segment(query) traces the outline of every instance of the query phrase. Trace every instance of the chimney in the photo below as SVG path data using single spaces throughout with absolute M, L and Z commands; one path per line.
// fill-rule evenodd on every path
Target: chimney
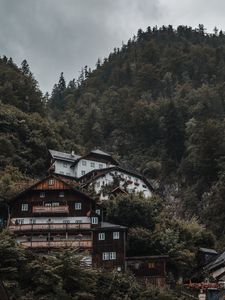
M 73 156 L 75 155 L 74 150 L 71 151 L 71 152 L 72 157 Z

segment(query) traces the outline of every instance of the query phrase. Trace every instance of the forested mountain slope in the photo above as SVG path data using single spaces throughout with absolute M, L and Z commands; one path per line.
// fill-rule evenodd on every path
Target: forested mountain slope
M 120 49 L 116 49 L 102 62 L 98 61 L 95 70 L 91 72 L 86 66 L 77 81 L 73 80 L 66 86 L 62 73 L 58 84 L 54 87 L 49 104 L 53 117 L 65 124 L 65 128 L 70 128 L 71 138 L 78 144 L 91 148 L 96 146 L 115 153 L 125 162 L 129 162 L 150 178 L 156 178 L 164 183 L 173 184 L 179 187 L 177 196 L 182 200 L 186 214 L 199 216 L 205 220 L 205 213 L 210 215 L 214 208 L 209 198 L 217 187 L 216 183 L 221 181 L 224 170 L 225 146 L 224 140 L 225 84 L 225 34 L 215 29 L 214 34 L 207 34 L 201 24 L 196 30 L 185 26 L 180 26 L 175 30 L 171 26 L 159 28 L 149 28 L 144 32 L 140 29 L 137 35 Z M 206 221 L 213 227 L 214 220 L 212 215 Z M 59 110 L 65 112 L 59 114 Z
M 91 71 L 86 67 L 82 70 L 79 78 L 66 84 L 62 72 L 58 83 L 54 86 L 51 97 L 43 96 L 25 60 L 19 69 L 10 58 L 0 57 L 0 204 L 5 208 L 5 202 L 20 188 L 29 182 L 31 177 L 41 177 L 48 168 L 48 148 L 81 153 L 95 147 L 113 153 L 122 163 L 133 166 L 150 179 L 154 179 L 160 184 L 160 196 L 154 196 L 150 201 L 138 196 L 119 197 L 105 204 L 106 219 L 128 227 L 127 254 L 134 255 L 169 254 L 170 258 L 168 265 L 175 278 L 182 276 L 189 278 L 197 263 L 195 255 L 199 247 L 215 247 L 219 250 L 224 250 L 225 190 L 225 34 L 216 30 L 214 34 L 206 34 L 203 25 L 196 29 L 180 25 L 176 30 L 170 26 L 159 28 L 148 28 L 146 32 L 139 30 L 137 35 L 120 49 L 116 49 L 102 62 L 98 61 L 95 70 Z M 37 268 L 40 260 L 39 256 L 31 257 L 16 246 L 12 237 L 3 232 L 0 236 L 0 279 L 8 282 L 15 299 L 26 299 L 19 296 L 28 293 L 31 299 L 58 299 L 76 293 L 73 289 L 78 278 L 85 282 L 89 275 L 77 272 L 78 263 L 68 264 L 66 255 L 58 260 L 47 258 L 41 270 Z M 108 287 L 100 281 L 91 281 L 96 288 L 92 299 L 105 299 Z M 69 285 L 65 284 L 65 274 L 59 272 L 63 261 L 73 275 L 69 279 Z M 34 269 L 39 273 L 41 285 L 35 283 L 30 275 Z M 49 298 L 45 289 L 39 289 L 47 281 Z M 126 290 L 119 285 L 117 291 Z M 135 294 L 129 299 L 138 299 Z M 101 296 L 95 291 L 103 292 Z M 55 278 L 59 284 L 55 286 Z
M 115 49 L 103 62 L 98 61 L 95 70 L 91 71 L 86 67 L 82 70 L 79 78 L 66 84 L 62 72 L 59 82 L 54 87 L 50 99 L 43 96 L 25 60 L 19 69 L 11 60 L 4 57 L 0 59 L 0 86 L 1 112 L 0 125 L 1 153 L 1 171 L 10 163 L 30 176 L 41 176 L 47 168 L 47 148 L 69 151 L 73 149 L 77 152 L 97 147 L 113 153 L 124 163 L 132 165 L 149 178 L 154 178 L 167 187 L 174 186 L 175 195 L 182 207 L 181 215 L 188 216 L 196 215 L 219 235 L 223 232 L 222 226 L 224 219 L 223 213 L 225 206 L 223 197 L 225 141 L 225 124 L 224 120 L 225 106 L 225 34 L 216 30 L 213 34 L 207 34 L 202 25 L 195 29 L 181 25 L 175 30 L 171 26 L 159 28 L 148 28 L 145 32 L 141 31 L 119 49 Z M 216 214 L 219 208 L 221 215 Z

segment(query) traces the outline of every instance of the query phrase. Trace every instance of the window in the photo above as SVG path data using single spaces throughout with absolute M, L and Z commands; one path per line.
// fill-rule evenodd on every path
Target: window
M 93 162 L 91 162 L 91 167 L 94 168 L 95 168 L 95 163 Z
M 92 217 L 91 219 L 91 223 L 94 224 L 98 224 L 98 217 Z
M 67 168 L 68 164 L 67 166 L 67 163 L 63 163 L 63 167 L 66 168 Z
M 21 207 L 21 211 L 28 211 L 28 204 L 22 204 Z
M 100 187 L 100 182 L 96 182 L 96 187 Z
M 68 176 L 72 175 L 70 173 L 66 173 L 67 177 Z
M 35 224 L 36 222 L 36 220 L 34 219 L 30 219 L 29 222 L 31 224 Z
M 142 185 L 144 189 L 145 187 L 146 189 L 146 185 Z
M 64 197 L 64 191 L 60 191 L 59 193 L 59 197 Z
M 54 179 L 50 179 L 48 182 L 49 185 L 54 185 Z
M 67 224 L 70 223 L 70 220 L 63 220 L 63 223 Z
M 101 214 L 101 210 L 99 209 L 97 209 L 95 210 L 96 214 L 100 215 Z
M 19 224 L 24 224 L 24 219 L 18 219 L 17 222 Z
M 105 240 L 105 233 L 99 233 L 98 236 L 98 240 Z
M 85 171 L 83 169 L 81 172 L 81 175 L 85 175 Z
M 43 191 L 44 192 L 40 192 L 40 198 L 44 198 L 45 196 L 45 192 Z
M 109 259 L 111 260 L 115 260 L 116 258 L 116 252 L 109 252 Z
M 78 224 L 82 223 L 82 220 L 75 220 L 75 223 Z
M 45 206 L 50 207 L 51 207 L 51 203 L 45 203 Z
M 87 163 L 84 159 L 82 162 L 83 167 L 84 166 L 88 165 L 87 164 Z
M 53 202 L 52 205 L 54 207 L 59 206 L 59 202 Z
M 105 260 L 116 260 L 116 252 L 103 252 L 102 255 L 102 259 Z
M 149 264 L 148 262 L 148 268 L 150 269 L 154 269 L 155 267 L 155 263 L 154 262 L 150 262 Z
M 103 164 L 99 164 L 99 167 L 100 169 L 103 168 Z
M 113 232 L 113 239 L 119 239 L 120 237 L 120 232 Z
M 80 203 L 75 203 L 75 210 L 81 210 L 82 204 Z
M 105 260 L 109 260 L 109 252 L 103 252 L 102 255 L 102 259 Z

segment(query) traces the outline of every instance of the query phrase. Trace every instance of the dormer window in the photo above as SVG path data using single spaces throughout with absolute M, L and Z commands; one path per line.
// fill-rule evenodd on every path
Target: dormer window
M 82 162 L 83 167 L 84 166 L 88 165 L 87 164 L 87 163 L 84 159 Z
M 41 192 L 40 193 L 40 198 L 44 198 L 45 196 L 45 192 L 43 191 Z
M 54 185 L 54 181 L 55 183 L 54 179 L 50 179 L 48 182 L 49 185 Z

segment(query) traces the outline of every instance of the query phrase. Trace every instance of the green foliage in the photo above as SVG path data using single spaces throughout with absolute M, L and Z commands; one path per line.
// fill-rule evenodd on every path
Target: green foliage
M 177 299 L 169 290 L 164 292 L 150 286 L 146 288 L 140 286 L 132 275 L 128 274 L 122 274 L 115 271 L 111 272 L 103 272 L 87 268 L 83 263 L 81 255 L 73 249 L 66 249 L 63 251 L 50 253 L 47 255 L 32 253 L 19 247 L 15 242 L 15 238 L 6 231 L 0 232 L 0 280 L 2 280 L 12 300 L 103 300 L 107 299 L 114 300 L 136 300 L 153 299 L 164 300 Z
M 157 197 L 152 197 L 151 199 L 147 199 L 141 196 L 138 196 L 134 194 L 132 195 L 122 196 L 118 196 L 118 197 L 105 203 L 106 215 L 107 220 L 113 223 L 123 225 L 129 227 L 141 226 L 150 229 L 154 229 L 156 217 L 158 216 L 162 209 L 162 200 Z

